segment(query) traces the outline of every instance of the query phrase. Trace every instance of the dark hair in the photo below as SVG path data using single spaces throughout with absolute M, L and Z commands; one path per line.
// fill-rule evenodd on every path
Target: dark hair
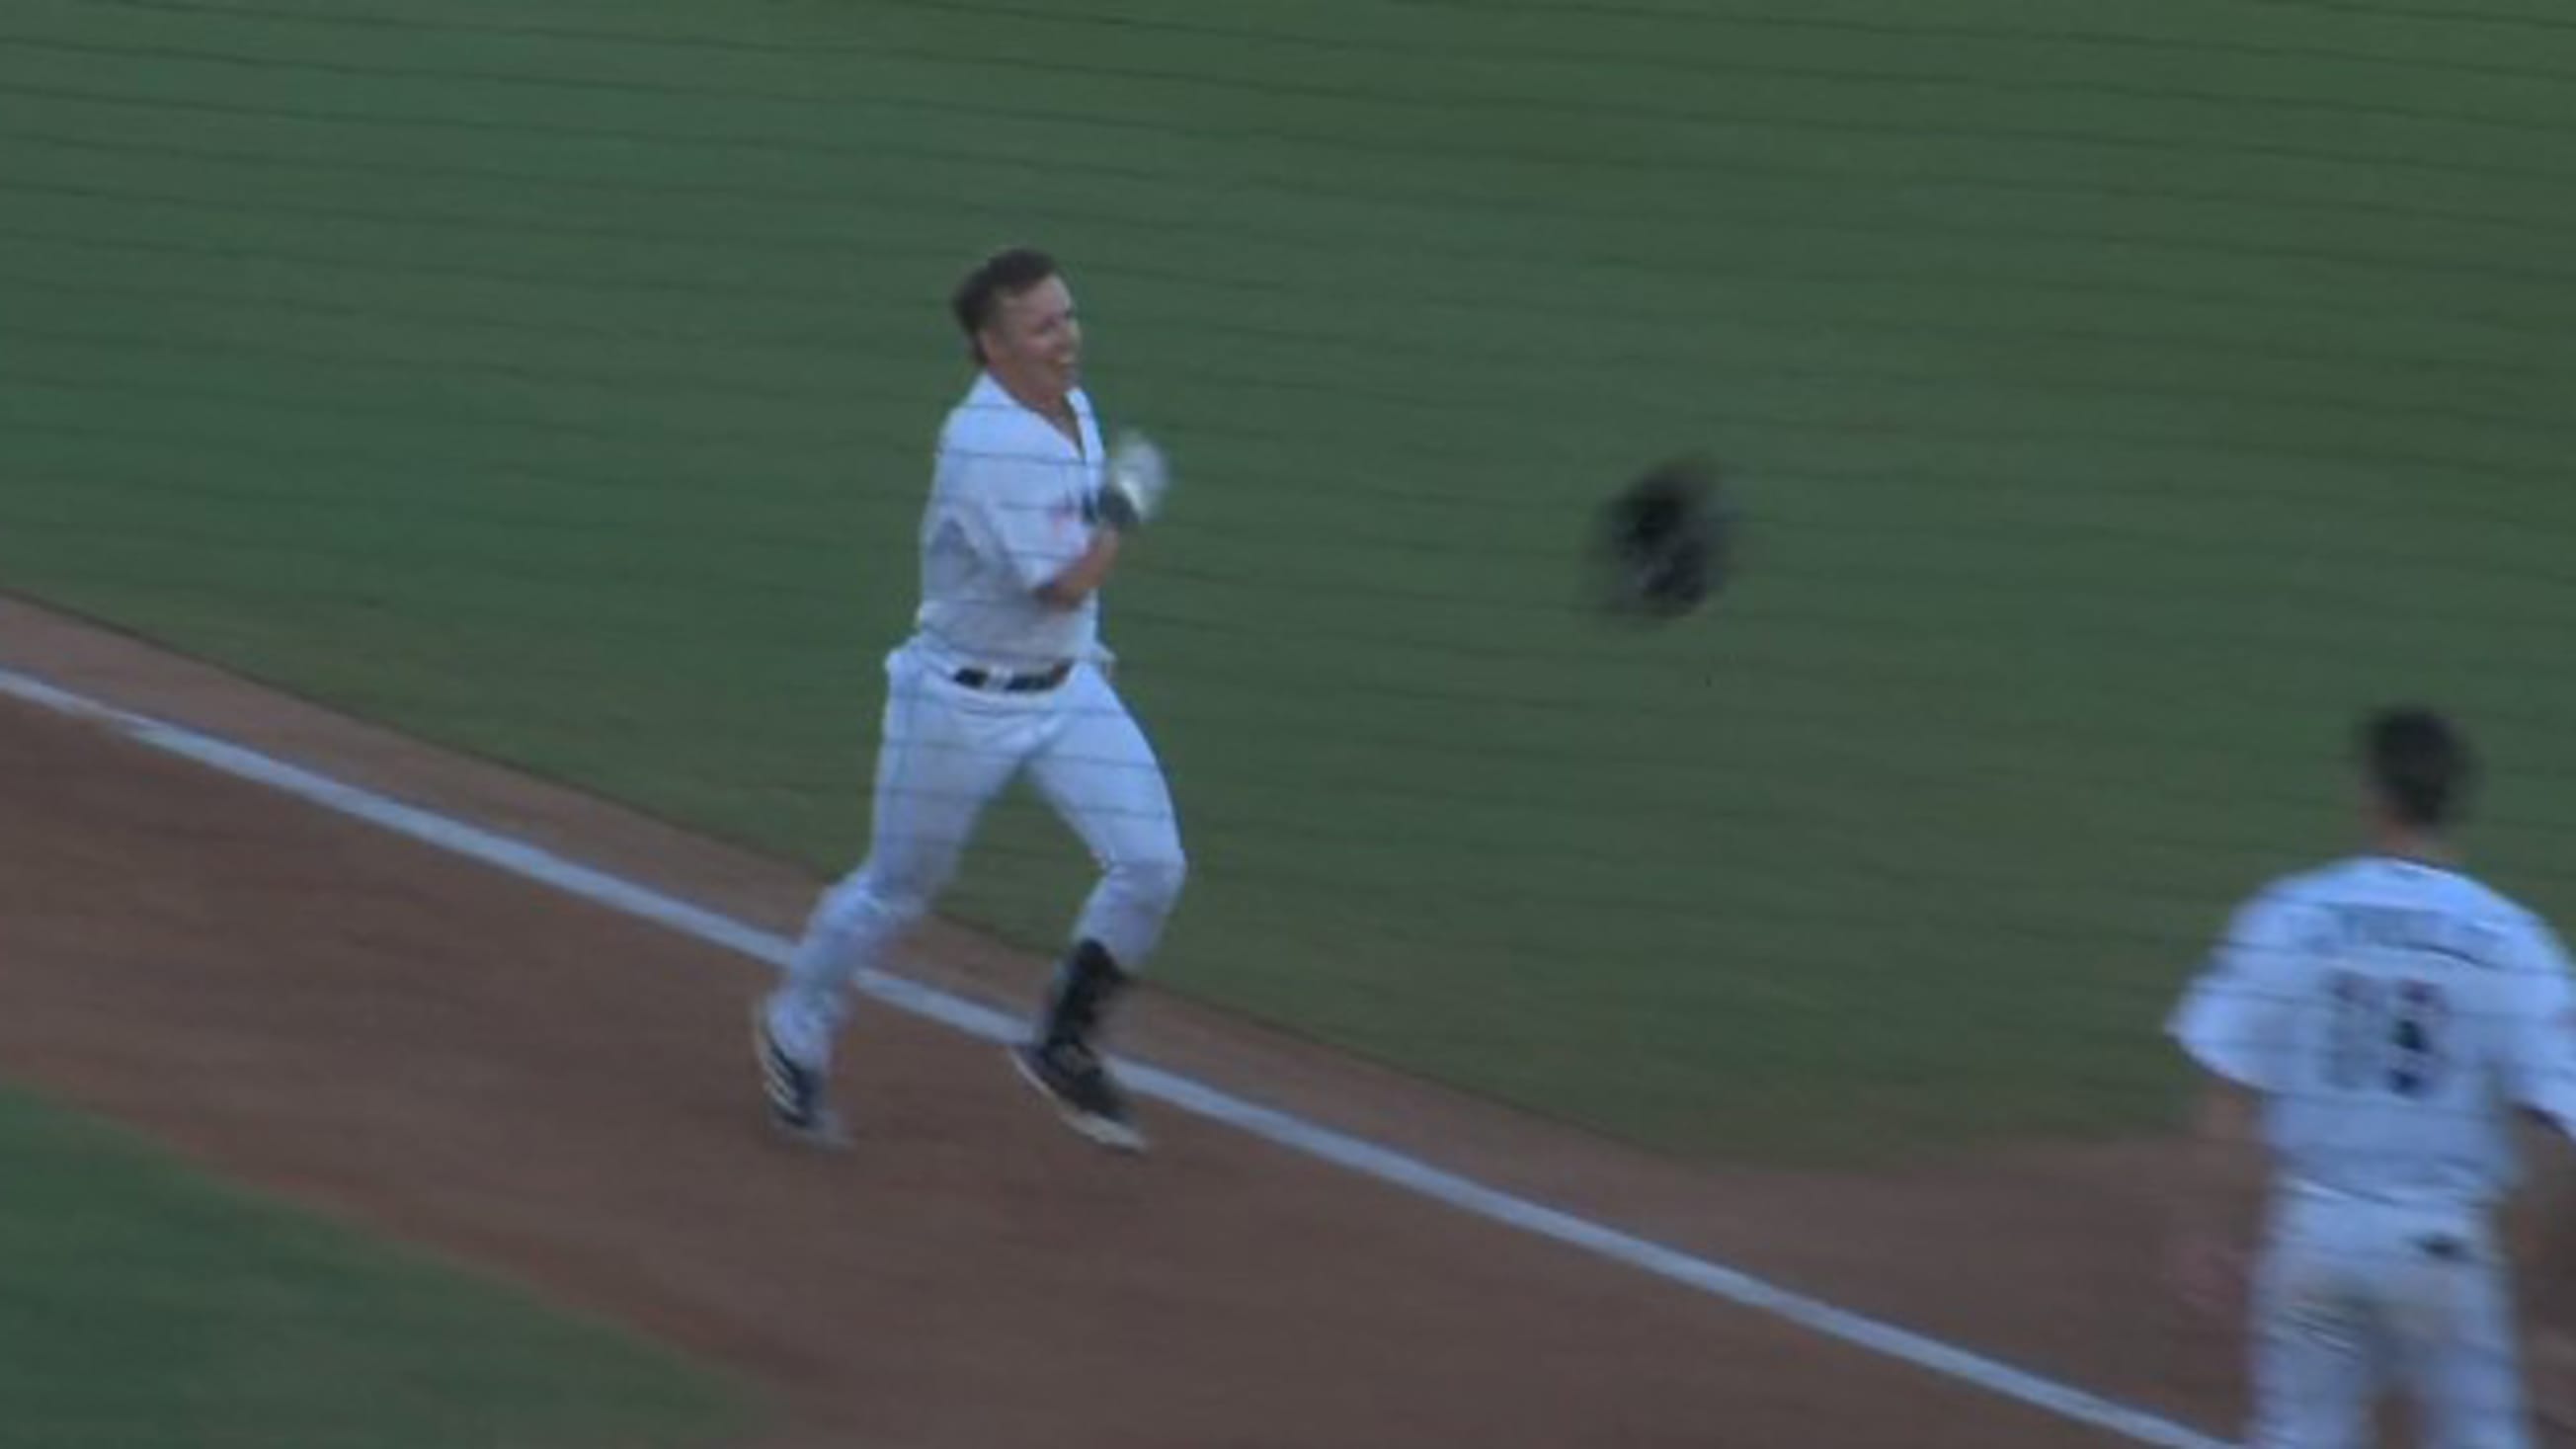
M 952 311 L 967 340 L 970 353 L 978 362 L 983 359 L 978 334 L 992 323 L 1000 299 L 1026 292 L 1059 274 L 1057 264 L 1046 252 L 1026 247 L 1012 247 L 991 254 L 972 269 L 957 286 L 952 297 Z
M 2370 782 L 2400 822 L 2420 829 L 2447 826 L 2461 813 L 2476 777 L 2476 763 L 2466 738 L 2440 714 L 2426 708 L 2403 706 L 2378 709 L 2363 722 L 2360 741 L 2363 760 Z

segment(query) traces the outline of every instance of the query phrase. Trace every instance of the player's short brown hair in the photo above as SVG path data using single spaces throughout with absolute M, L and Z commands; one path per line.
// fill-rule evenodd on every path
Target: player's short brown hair
M 983 361 L 979 335 L 992 322 L 1002 299 L 1023 293 L 1060 274 L 1055 260 L 1045 252 L 1031 247 L 1011 247 L 992 253 L 971 269 L 955 288 L 951 303 L 953 315 L 964 334 L 971 357 Z
M 2359 742 L 2363 765 L 2373 788 L 2400 822 L 2419 828 L 2437 828 L 2453 823 L 2464 810 L 2477 775 L 2476 757 L 2464 735 L 2442 715 L 2430 709 L 2412 705 L 2382 708 L 2371 713 L 2362 723 Z

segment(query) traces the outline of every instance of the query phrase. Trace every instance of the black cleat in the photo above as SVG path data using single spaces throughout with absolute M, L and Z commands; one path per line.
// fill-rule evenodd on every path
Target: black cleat
M 766 1007 L 755 1006 L 753 1017 L 755 1054 L 759 1062 L 770 1121 L 781 1134 L 808 1145 L 839 1149 L 850 1145 L 850 1138 L 838 1116 L 826 1103 L 824 1074 L 795 1061 L 778 1045 L 768 1026 Z
M 1060 1115 L 1073 1130 L 1101 1146 L 1122 1152 L 1142 1153 L 1147 1140 L 1135 1125 L 1125 1096 L 1096 1054 L 1081 1042 L 1023 1043 L 1010 1048 L 1011 1058 L 1022 1076 L 1056 1106 Z

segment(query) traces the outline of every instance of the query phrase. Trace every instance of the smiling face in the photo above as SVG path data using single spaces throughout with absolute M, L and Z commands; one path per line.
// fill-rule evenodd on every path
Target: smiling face
M 1060 411 L 1080 379 L 1082 333 L 1071 292 L 1061 277 L 1052 274 L 1021 290 L 1001 292 L 994 300 L 986 322 L 975 332 L 979 357 L 1004 388 L 1023 402 L 1046 413 Z

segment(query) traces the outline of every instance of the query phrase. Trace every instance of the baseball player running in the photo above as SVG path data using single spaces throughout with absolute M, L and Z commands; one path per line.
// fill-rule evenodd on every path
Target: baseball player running
M 850 982 L 932 907 L 988 802 L 1023 771 L 1097 858 L 1103 873 L 1080 913 L 1030 1039 L 1011 1048 L 1017 1068 L 1083 1134 L 1114 1149 L 1141 1150 L 1145 1141 L 1094 1043 L 1112 1004 L 1156 945 L 1183 884 L 1185 863 L 1166 781 L 1151 747 L 1109 681 L 1099 637 L 1099 594 L 1136 527 L 1154 512 L 1168 481 L 1159 454 L 1139 437 L 1106 450 L 1089 400 L 1079 385 L 1082 333 L 1069 288 L 1047 255 L 1017 248 L 991 256 L 962 280 L 952 303 L 980 371 L 940 434 L 932 493 L 920 532 L 922 597 L 913 634 L 887 657 L 889 691 L 875 776 L 871 846 L 864 864 L 821 896 L 779 988 L 756 1011 L 756 1046 L 773 1121 L 794 1136 L 830 1144 L 846 1138 L 825 1097 L 833 1042 L 851 1007 Z
M 2576 994 L 2562 950 L 2544 923 L 2457 869 L 2444 839 L 2471 784 L 2472 760 L 2463 738 L 2438 714 L 2403 708 L 2372 715 L 2360 734 L 2371 848 L 2365 854 L 2275 883 L 2244 906 L 2168 1026 L 2210 1078 L 2197 1114 L 2197 1155 L 2178 1225 L 2175 1264 L 2185 1295 L 2204 1310 L 2224 1304 L 2237 1286 L 2230 1214 L 2249 1207 L 2267 1145 L 2273 1183 L 2251 1304 L 2255 1446 L 2360 1446 L 2378 1396 L 2393 1382 L 2411 1398 L 2428 1441 L 2452 1449 L 2524 1446 L 2528 1433 L 2495 1212 L 2518 1176 L 2511 1134 L 2518 1108 L 2566 1132 L 2576 1127 Z

